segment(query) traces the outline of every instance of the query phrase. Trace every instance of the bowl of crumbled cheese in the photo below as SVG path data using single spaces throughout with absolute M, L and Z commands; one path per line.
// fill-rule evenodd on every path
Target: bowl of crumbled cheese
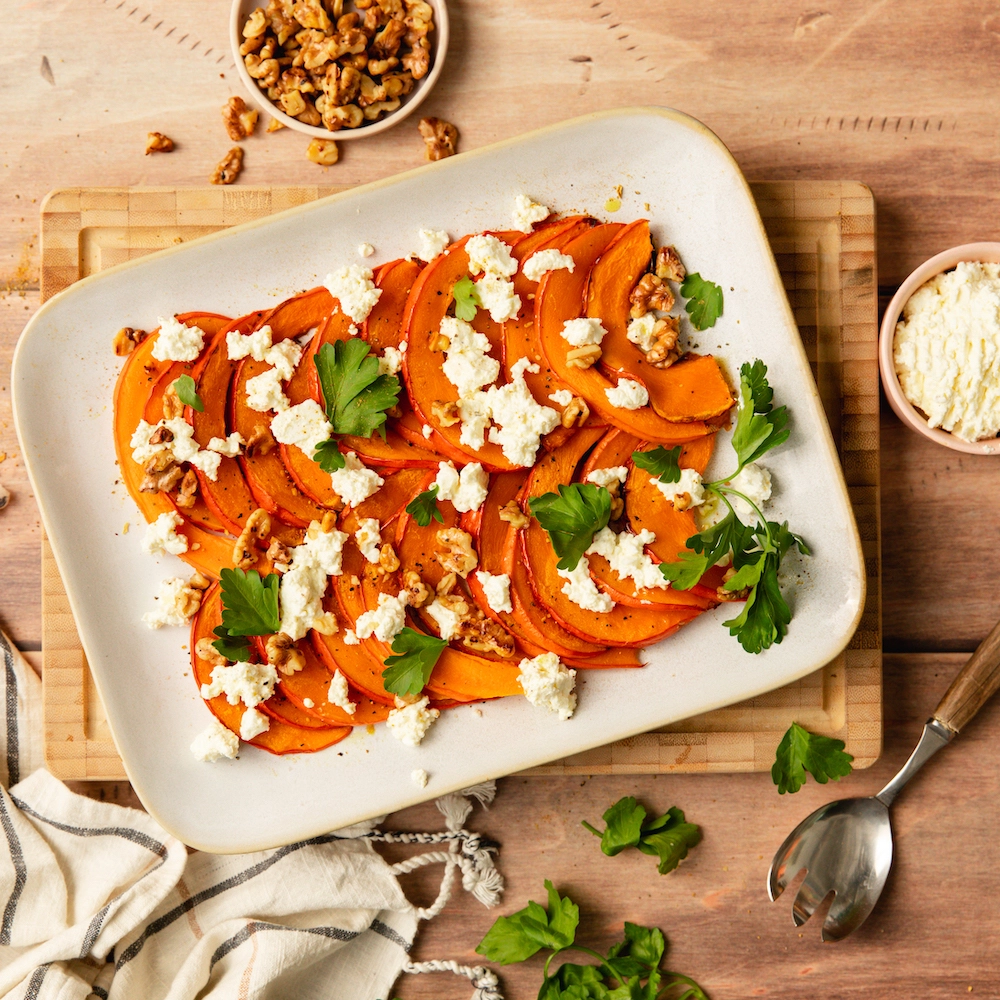
M 970 454 L 1000 454 L 1000 243 L 985 242 L 962 245 L 936 255 L 917 268 L 901 285 L 886 310 L 880 329 L 879 357 L 882 382 L 892 409 L 908 427 L 943 445 Z

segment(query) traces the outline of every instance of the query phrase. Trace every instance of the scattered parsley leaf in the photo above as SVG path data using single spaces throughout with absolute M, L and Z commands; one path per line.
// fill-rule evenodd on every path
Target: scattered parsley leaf
M 432 671 L 447 644 L 446 640 L 421 633 L 409 627 L 404 627 L 393 640 L 391 648 L 397 655 L 387 657 L 382 675 L 384 687 L 388 692 L 398 695 L 415 695 L 420 693 L 428 681 Z
M 476 952 L 489 960 L 505 965 L 526 960 L 545 947 L 557 951 L 570 947 L 574 942 L 576 929 L 579 921 L 579 907 L 567 897 L 560 897 L 550 880 L 543 883 L 548 891 L 549 910 L 530 900 L 525 908 L 509 916 L 498 918 L 476 948 Z
M 761 359 L 755 359 L 753 363 L 744 363 L 741 367 L 741 383 L 745 383 L 753 402 L 754 413 L 769 413 L 772 407 L 773 391 L 766 378 L 767 367 Z
M 789 414 L 786 407 L 772 408 L 773 391 L 766 380 L 767 367 L 758 359 L 752 365 L 745 363 L 741 369 L 740 400 L 732 442 L 739 464 L 739 471 L 788 439 L 791 430 L 787 427 Z
M 642 824 L 646 816 L 646 810 L 633 797 L 629 796 L 621 799 L 609 808 L 602 816 L 607 827 L 602 833 L 584 820 L 584 827 L 601 838 L 601 849 L 607 856 L 615 856 L 627 847 L 637 845 L 641 836 Z
M 443 516 L 438 507 L 436 500 L 439 490 L 439 486 L 435 484 L 427 490 L 422 492 L 406 505 L 405 511 L 413 516 L 417 524 L 421 527 L 427 527 L 433 520 L 443 523 Z
M 244 636 L 230 636 L 226 628 L 221 625 L 214 629 L 214 633 L 218 638 L 211 643 L 214 648 L 229 661 L 244 662 L 249 661 L 251 654 L 251 647 L 248 639 Z
M 840 740 L 811 733 L 794 722 L 783 737 L 777 748 L 775 762 L 771 770 L 772 778 L 780 794 L 797 792 L 806 780 L 806 772 L 811 773 L 817 782 L 824 784 L 830 779 L 838 780 L 852 772 L 853 756 L 844 752 L 845 743 Z
M 280 618 L 278 602 L 279 578 L 277 574 L 271 573 L 262 580 L 257 570 L 244 571 L 240 569 L 222 568 L 220 576 L 222 604 L 222 625 L 229 636 L 246 636 L 269 635 L 277 633 L 280 627 Z
M 558 569 L 567 570 L 575 569 L 584 553 L 591 544 L 596 533 L 607 526 L 610 517 L 611 499 L 608 490 L 593 484 L 559 484 L 557 493 L 548 493 L 529 499 L 529 509 L 549 535 L 555 553 L 559 556 Z
M 204 412 L 204 404 L 196 390 L 196 384 L 191 376 L 186 374 L 180 376 L 174 381 L 173 386 L 176 393 L 181 402 L 186 406 L 190 406 L 198 412 Z
M 713 327 L 723 311 L 723 292 L 719 285 L 702 278 L 699 273 L 695 272 L 687 275 L 680 287 L 680 293 L 686 300 L 685 307 L 691 322 L 695 329 L 702 330 Z
M 334 439 L 330 439 L 318 445 L 313 454 L 313 460 L 326 472 L 331 473 L 345 467 L 345 459 L 343 454 L 339 449 L 337 443 Z
M 470 323 L 475 317 L 477 308 L 482 306 L 480 298 L 475 284 L 467 274 L 457 281 L 453 287 L 453 294 L 455 306 L 455 317 Z
M 661 445 L 647 451 L 634 451 L 631 456 L 634 464 L 644 469 L 664 483 L 678 482 L 681 477 L 679 462 L 681 450 L 680 445 L 669 450 Z
M 334 433 L 370 437 L 377 431 L 383 434 L 387 410 L 396 405 L 400 391 L 399 379 L 393 375 L 380 375 L 377 357 L 369 355 L 369 345 L 358 337 L 323 345 L 313 357 L 317 369 L 329 419 Z
M 752 541 L 752 529 L 744 525 L 731 510 L 722 520 L 686 540 L 687 550 L 679 553 L 677 562 L 660 564 L 660 569 L 664 576 L 677 590 L 688 590 L 697 584 L 710 567 L 733 552 L 741 551 Z

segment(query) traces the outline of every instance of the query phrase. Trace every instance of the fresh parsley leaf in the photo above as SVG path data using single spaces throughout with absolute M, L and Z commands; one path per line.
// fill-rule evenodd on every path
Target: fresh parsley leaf
M 256 569 L 246 572 L 241 569 L 222 568 L 220 576 L 222 603 L 222 625 L 229 636 L 273 635 L 280 629 L 280 618 L 278 601 L 279 587 L 279 578 L 277 574 L 271 573 L 262 580 Z
M 251 654 L 251 647 L 248 639 L 244 636 L 230 636 L 226 628 L 220 625 L 214 629 L 214 633 L 218 638 L 212 642 L 212 646 L 223 656 L 230 661 L 245 662 L 249 661 Z
M 455 306 L 455 317 L 470 323 L 475 317 L 477 308 L 482 306 L 476 285 L 467 274 L 457 281 L 453 287 L 453 294 Z
M 840 740 L 811 733 L 794 722 L 783 737 L 777 748 L 775 762 L 771 770 L 772 778 L 780 794 L 797 792 L 806 780 L 806 772 L 811 773 L 817 782 L 824 784 L 831 778 L 836 780 L 849 774 L 852 770 L 853 756 L 844 752 L 845 743 Z
M 661 445 L 647 451 L 636 451 L 632 453 L 633 462 L 664 483 L 678 482 L 681 477 L 679 462 L 681 450 L 680 445 L 669 450 Z
M 722 520 L 686 540 L 686 544 L 689 550 L 679 553 L 677 562 L 660 564 L 660 569 L 664 576 L 676 589 L 688 590 L 697 584 L 710 567 L 735 551 L 741 551 L 752 541 L 753 533 L 752 529 L 744 525 L 731 510 Z
M 550 880 L 544 882 L 548 894 L 549 910 L 532 901 L 523 909 L 509 916 L 498 918 L 476 948 L 476 952 L 489 960 L 505 965 L 526 960 L 543 948 L 549 948 L 555 951 L 570 947 L 574 941 L 579 918 L 579 907 L 567 897 L 560 897 Z
M 583 823 L 584 827 L 594 834 L 601 837 L 601 849 L 607 856 L 615 856 L 628 847 L 638 844 L 646 811 L 632 796 L 622 797 L 602 815 L 607 827 L 602 833 L 585 821 Z
M 772 407 L 773 391 L 766 378 L 767 367 L 760 358 L 751 363 L 744 363 L 741 367 L 741 384 L 745 383 L 753 402 L 754 413 L 769 413 Z
M 714 326 L 718 318 L 723 312 L 723 290 L 718 284 L 702 278 L 698 272 L 687 274 L 680 287 L 680 293 L 687 300 L 685 306 L 693 326 L 698 330 L 703 330 Z
M 555 553 L 559 556 L 558 569 L 567 570 L 575 569 L 584 553 L 591 544 L 596 533 L 607 525 L 610 517 L 611 499 L 608 490 L 593 484 L 574 484 L 559 484 L 557 493 L 548 493 L 529 499 L 529 509 L 549 535 Z
M 382 675 L 384 687 L 388 692 L 398 695 L 418 695 L 429 680 L 432 671 L 447 644 L 446 640 L 418 632 L 409 627 L 404 627 L 393 640 L 391 648 L 397 655 L 387 657 Z
M 748 362 L 741 367 L 740 400 L 732 442 L 741 469 L 788 439 L 791 430 L 787 427 L 789 417 L 787 407 L 772 408 L 773 392 L 766 378 L 767 367 L 758 359 L 751 366 Z
M 369 355 L 369 345 L 358 337 L 323 345 L 313 357 L 317 369 L 329 419 L 335 433 L 369 437 L 378 430 L 384 437 L 385 411 L 396 405 L 400 391 L 399 379 L 393 375 L 380 375 L 377 357 Z
M 180 376 L 174 381 L 173 386 L 176 393 L 181 402 L 186 406 L 190 406 L 195 410 L 199 412 L 204 412 L 204 404 L 196 390 L 196 384 L 191 376 L 186 374 Z
M 657 869 L 661 875 L 674 870 L 687 855 L 689 849 L 701 841 L 701 831 L 698 825 L 686 822 L 683 811 L 676 807 L 672 807 L 665 815 L 653 821 L 648 830 L 644 830 L 637 847 L 641 852 L 661 858 Z
M 609 950 L 609 957 L 628 957 L 634 960 L 637 965 L 656 970 L 666 950 L 666 942 L 663 933 L 657 928 L 648 928 L 625 921 L 624 928 L 625 940 L 612 947 L 613 956 Z
M 345 467 L 345 459 L 335 440 L 331 439 L 319 444 L 313 453 L 313 460 L 326 472 L 331 473 Z
M 436 498 L 439 491 L 439 485 L 435 484 L 427 490 L 420 493 L 405 507 L 405 511 L 413 516 L 417 524 L 421 527 L 427 527 L 433 520 L 443 523 L 443 516 L 437 505 Z

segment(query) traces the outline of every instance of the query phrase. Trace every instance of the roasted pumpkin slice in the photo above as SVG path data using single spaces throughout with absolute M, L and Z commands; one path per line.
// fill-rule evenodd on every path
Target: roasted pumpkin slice
M 407 298 L 420 272 L 420 266 L 416 261 L 402 259 L 387 263 L 378 269 L 374 276 L 374 284 L 382 290 L 378 301 L 362 324 L 361 333 L 375 353 L 380 353 L 387 347 L 398 347 L 404 338 L 403 320 Z

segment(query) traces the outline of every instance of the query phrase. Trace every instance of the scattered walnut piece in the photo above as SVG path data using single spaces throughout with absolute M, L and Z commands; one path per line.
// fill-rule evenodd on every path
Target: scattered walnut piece
M 624 513 L 624 500 L 619 496 L 611 496 L 610 515 L 610 520 L 614 521 L 620 519 Z
M 257 455 L 266 456 L 278 445 L 267 425 L 255 425 L 245 445 L 245 453 L 249 458 Z
M 457 403 L 452 401 L 434 400 L 431 405 L 431 414 L 436 418 L 440 425 L 446 427 L 456 425 L 460 420 L 460 416 Z
M 324 533 L 329 533 L 336 529 L 337 523 L 337 515 L 335 511 L 329 510 L 324 513 L 320 525 L 320 530 Z M 312 525 L 310 525 L 310 532 L 312 532 Z M 312 533 L 310 537 L 315 537 Z
M 319 165 L 328 166 L 336 164 L 339 158 L 339 150 L 336 142 L 332 140 L 313 139 L 308 145 L 306 155 L 309 160 Z
M 407 592 L 409 606 L 415 608 L 423 607 L 432 600 L 432 596 L 430 590 L 416 571 L 408 569 L 403 576 L 403 589 Z
M 160 132 L 149 132 L 147 135 L 147 141 L 145 151 L 145 156 L 155 152 L 171 152 L 174 148 L 174 141 Z
M 455 636 L 460 637 L 463 645 L 477 652 L 493 652 L 505 658 L 512 658 L 515 654 L 514 638 L 497 622 L 487 617 L 477 608 L 456 625 Z
M 196 473 L 193 469 L 189 468 L 184 474 L 180 482 L 178 492 L 174 497 L 174 501 L 179 508 L 188 509 L 193 508 L 197 499 L 198 487 L 198 481 Z
M 272 538 L 265 554 L 266 559 L 270 561 L 273 565 L 274 571 L 280 574 L 287 572 L 291 557 L 291 553 L 289 549 L 276 538 Z
M 265 130 L 267 133 L 271 133 L 287 127 L 279 119 L 271 117 Z
M 435 589 L 435 593 L 439 597 L 450 595 L 457 585 L 457 574 L 454 572 L 447 572 L 439 581 Z
M 177 381 L 175 378 L 167 387 L 163 394 L 162 400 L 163 412 L 164 418 L 168 420 L 183 417 L 185 408 L 185 404 L 181 401 L 177 391 Z
M 671 502 L 675 510 L 682 511 L 689 509 L 691 507 L 692 499 L 691 495 L 687 492 L 682 492 L 684 493 L 675 494 Z
M 185 474 L 181 466 L 176 463 L 171 453 L 165 450 L 153 455 L 144 466 L 145 477 L 139 487 L 142 492 L 156 493 L 161 491 L 168 492 L 172 491 Z
M 240 141 L 253 134 L 259 115 L 258 111 L 248 107 L 242 97 L 232 96 L 222 108 L 222 117 L 228 136 L 234 141 Z
M 527 526 L 530 520 L 528 516 L 524 514 L 516 500 L 512 499 L 501 508 L 499 512 L 499 520 L 509 523 L 516 529 L 521 529 Z
M 227 185 L 235 182 L 242 169 L 243 157 L 243 150 L 239 147 L 233 147 L 219 163 L 215 168 L 210 178 L 210 183 Z
M 123 326 L 116 334 L 113 343 L 114 349 L 116 356 L 123 357 L 128 355 L 141 343 L 149 336 L 146 331 Z
M 448 350 L 450 346 L 450 339 L 445 335 L 438 331 L 434 331 L 429 335 L 428 342 L 428 349 L 434 352 L 444 352 Z
M 285 675 L 290 675 L 302 670 L 306 665 L 305 657 L 295 644 L 291 637 L 284 633 L 280 632 L 266 639 L 265 647 L 268 663 L 275 666 L 279 672 Z
M 746 600 L 749 595 L 749 588 L 745 588 L 737 591 L 729 591 L 725 589 L 724 585 L 736 575 L 736 569 L 731 566 L 724 572 L 722 584 L 717 589 L 716 593 L 717 599 L 723 602 L 741 601 Z
M 686 277 L 686 269 L 680 258 L 674 246 L 662 246 L 656 254 L 655 275 L 661 279 L 680 282 Z
M 641 318 L 652 310 L 669 311 L 674 305 L 674 296 L 668 285 L 654 273 L 646 273 L 639 280 L 631 292 L 629 297 L 631 305 L 630 314 L 631 318 Z
M 438 531 L 436 537 L 440 547 L 435 553 L 435 557 L 447 573 L 455 573 L 463 578 L 478 565 L 478 557 L 472 546 L 472 538 L 470 534 L 458 528 L 446 528 Z
M 243 530 L 236 542 L 233 549 L 233 561 L 235 567 L 246 570 L 251 568 L 257 563 L 257 553 L 255 543 L 262 544 L 269 538 L 271 531 L 271 522 L 270 515 L 262 508 L 257 508 L 248 517 Z
M 574 397 L 571 401 L 564 409 L 561 416 L 561 426 L 565 428 L 570 428 L 574 426 L 583 426 L 590 414 L 589 406 L 582 397 Z
M 435 161 L 457 153 L 458 129 L 450 123 L 435 117 L 428 117 L 420 120 L 418 127 L 426 146 L 426 160 Z
M 573 368 L 586 369 L 591 367 L 599 360 L 602 355 L 602 350 L 599 344 L 588 344 L 581 347 L 572 349 L 567 352 L 567 366 Z
M 207 636 L 198 640 L 195 649 L 195 653 L 198 658 L 207 662 L 212 666 L 226 666 L 229 662 L 226 657 L 221 654 L 213 645 L 214 640 Z
M 370 579 L 377 579 L 395 572 L 400 568 L 400 561 L 391 543 L 386 543 L 381 546 L 379 559 L 377 563 L 366 563 L 366 571 Z
M 187 586 L 203 592 L 211 586 L 212 580 L 196 570 L 188 581 Z
M 653 345 L 645 354 L 647 362 L 656 368 L 665 369 L 669 367 L 681 357 L 683 352 L 677 346 L 679 330 L 679 320 L 675 317 L 669 317 L 657 321 L 653 328 L 653 332 L 656 339 Z

